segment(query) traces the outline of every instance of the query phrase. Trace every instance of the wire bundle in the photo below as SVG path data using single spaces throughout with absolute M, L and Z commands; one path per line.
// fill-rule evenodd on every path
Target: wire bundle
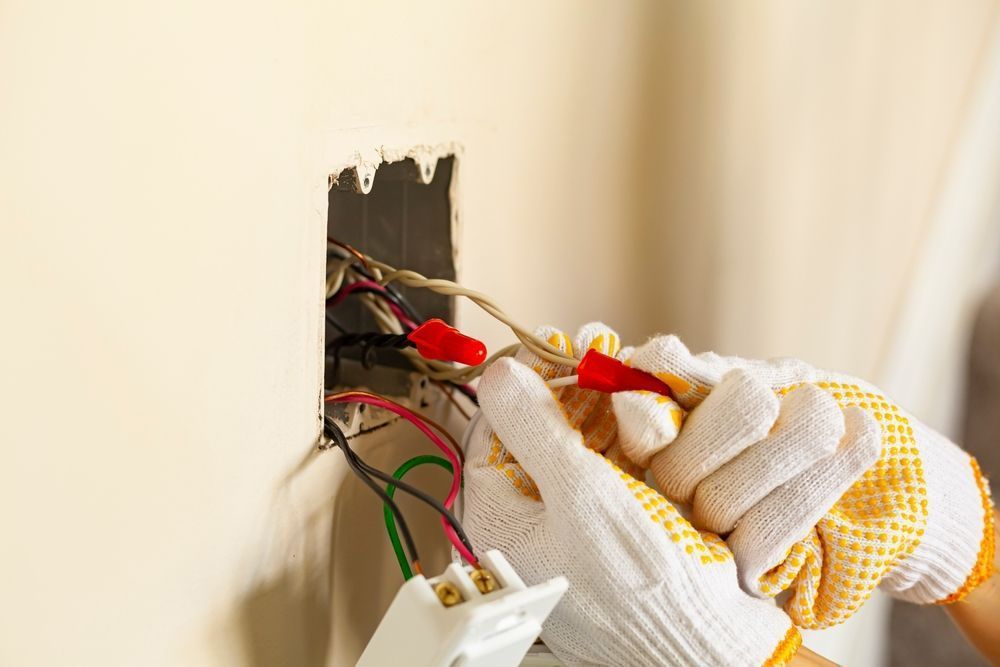
M 338 304 L 351 293 L 359 292 L 366 295 L 365 306 L 373 315 L 381 331 L 385 333 L 404 333 L 422 320 L 393 287 L 393 282 L 412 287 L 424 288 L 449 296 L 463 296 L 509 327 L 521 343 L 543 359 L 576 368 L 579 361 L 541 339 L 516 322 L 490 297 L 480 292 L 466 288 L 455 282 L 443 279 L 432 279 L 412 270 L 400 269 L 367 256 L 356 249 L 335 239 L 328 238 L 329 245 L 345 251 L 331 267 L 327 280 L 327 306 Z M 478 377 L 495 359 L 515 353 L 520 345 L 514 344 L 503 348 L 494 354 L 484 363 L 477 366 L 457 367 L 447 363 L 424 359 L 414 350 L 402 350 L 417 370 L 434 379 L 463 385 Z
M 390 399 L 367 392 L 349 391 L 326 396 L 325 402 L 330 404 L 343 403 L 360 403 L 374 406 L 393 412 L 411 423 L 445 454 L 447 461 L 441 460 L 452 470 L 452 482 L 444 501 L 440 502 L 421 491 L 398 479 L 412 467 L 405 464 L 392 476 L 366 464 L 354 453 L 342 431 L 329 416 L 324 419 L 326 434 L 344 453 L 353 472 L 374 489 L 372 475 L 416 497 L 439 512 L 444 531 L 449 540 L 462 557 L 471 564 L 479 566 L 474 551 L 460 524 L 451 511 L 461 487 L 464 454 L 457 442 L 443 427 L 427 417 L 414 412 Z M 387 516 L 387 527 L 392 539 L 397 523 L 402 532 L 414 571 L 419 572 L 419 559 L 405 520 L 392 498 L 395 488 L 383 490 L 379 487 L 377 491 L 395 522 Z M 399 561 L 404 574 L 408 578 L 411 574 L 403 558 Z M 401 553 L 397 541 L 393 540 L 398 558 Z
M 416 350 L 408 349 L 404 342 L 405 335 L 425 320 L 394 286 L 382 284 L 376 278 L 381 275 L 378 269 L 372 269 L 368 259 L 356 249 L 329 237 L 327 242 L 334 254 L 328 264 L 326 303 L 326 321 L 342 334 L 328 342 L 327 348 L 334 358 L 334 371 L 339 370 L 341 353 L 344 347 L 361 344 L 362 348 L 362 363 L 367 369 L 372 365 L 374 348 L 395 348 L 405 355 L 417 371 L 435 380 L 450 384 L 475 403 L 475 392 L 467 383 L 479 375 L 489 363 L 503 355 L 498 354 L 480 366 L 456 367 L 444 362 L 424 359 Z M 387 334 L 385 338 L 375 337 L 372 332 L 350 332 L 336 320 L 331 310 L 353 294 L 361 295 L 364 306 L 374 317 L 380 333 Z M 512 354 L 515 347 L 503 349 L 503 354 Z M 340 254 L 338 249 L 343 249 L 347 254 Z M 395 339 L 389 335 L 403 336 Z
M 496 359 L 513 354 L 521 344 L 546 360 L 576 368 L 579 362 L 518 324 L 488 296 L 448 280 L 432 279 L 410 270 L 401 270 L 367 256 L 356 249 L 335 239 L 328 238 L 328 267 L 326 287 L 326 321 L 341 333 L 327 345 L 334 358 L 334 370 L 338 368 L 342 349 L 349 346 L 361 346 L 363 366 L 370 367 L 374 348 L 395 348 L 407 357 L 416 370 L 426 375 L 439 386 L 453 404 L 469 418 L 442 383 L 446 383 L 476 402 L 475 392 L 467 383 L 476 378 Z M 411 532 L 394 498 L 397 488 L 439 512 L 444 533 L 462 558 L 479 568 L 473 548 L 452 511 L 462 485 L 463 452 L 455 439 L 437 423 L 387 398 L 363 391 L 347 391 L 326 396 L 325 403 L 362 403 L 390 411 L 411 423 L 443 453 L 445 458 L 424 455 L 408 459 L 391 475 L 368 464 L 353 451 L 347 437 L 331 417 L 324 417 L 324 433 L 343 453 L 352 472 L 382 499 L 387 532 L 405 578 L 421 573 L 419 557 Z M 425 320 L 395 287 L 394 283 L 431 290 L 449 296 L 463 296 L 509 327 L 520 342 L 503 348 L 479 365 L 459 367 L 447 362 L 424 358 L 409 345 L 407 336 Z M 409 471 L 421 465 L 435 465 L 451 472 L 451 484 L 444 500 L 440 501 L 401 480 Z M 353 295 L 358 295 L 375 320 L 379 332 L 351 332 L 339 323 L 331 310 Z M 388 483 L 384 490 L 374 479 Z

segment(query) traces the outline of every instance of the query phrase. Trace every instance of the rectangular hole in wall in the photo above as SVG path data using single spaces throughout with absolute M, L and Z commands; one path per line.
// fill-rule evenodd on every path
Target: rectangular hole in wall
M 437 160 L 436 167 L 410 159 L 380 165 L 375 172 L 361 175 L 353 168 L 341 171 L 329 193 L 327 231 L 329 235 L 395 267 L 412 269 L 429 277 L 455 279 L 454 255 L 451 234 L 452 206 L 450 194 L 454 157 Z M 328 354 L 324 386 L 328 388 L 338 385 L 362 385 L 395 393 L 404 389 L 401 383 L 407 374 L 387 369 L 410 369 L 408 361 L 398 351 L 381 349 L 373 351 L 374 369 L 360 368 L 361 350 L 355 346 L 342 349 L 339 372 L 335 374 L 333 359 Z M 357 294 L 352 294 L 328 311 L 338 324 L 350 332 L 378 332 L 376 321 Z M 453 322 L 454 299 L 425 289 L 396 287 L 423 318 L 436 317 Z M 339 263 L 344 253 L 328 247 L 327 259 L 328 273 Z M 333 341 L 341 332 L 327 321 L 326 341 Z
M 382 165 L 375 172 L 351 169 L 333 175 L 336 182 L 329 192 L 328 235 L 395 267 L 412 269 L 429 277 L 454 278 L 451 189 L 455 166 L 454 158 L 442 158 L 435 164 L 410 160 Z M 333 500 L 332 553 L 330 665 L 354 665 L 402 581 L 396 560 L 383 528 L 383 506 L 364 484 L 353 480 L 338 486 Z M 391 397 L 444 425 L 452 434 L 459 435 L 466 421 L 451 408 L 442 389 L 414 379 L 411 365 L 402 355 L 391 350 L 377 350 L 375 367 L 367 369 L 361 365 L 359 348 L 345 348 L 339 374 L 334 378 L 331 358 L 326 359 L 325 387 L 362 387 Z M 326 406 L 332 416 L 343 424 L 355 452 L 370 465 L 389 472 L 414 455 L 441 453 L 413 426 L 385 411 Z M 402 492 L 395 496 L 420 549 L 421 563 L 432 573 L 441 572 L 450 560 L 450 546 L 442 536 L 439 515 Z M 375 318 L 362 306 L 361 295 L 352 294 L 329 310 L 340 326 L 352 332 L 377 332 Z M 422 318 L 438 317 L 453 322 L 454 299 L 423 289 L 398 288 Z M 446 472 L 434 466 L 423 466 L 407 476 L 407 480 L 439 499 L 446 496 L 450 480 Z M 328 247 L 328 271 L 346 254 Z M 340 331 L 327 323 L 326 341 L 335 340 Z

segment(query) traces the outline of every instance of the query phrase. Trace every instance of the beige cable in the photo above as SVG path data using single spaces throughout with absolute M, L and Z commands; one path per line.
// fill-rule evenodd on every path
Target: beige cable
M 578 360 L 556 348 L 512 320 L 491 297 L 449 280 L 428 278 L 415 271 L 398 269 L 365 255 L 368 268 L 377 282 L 384 286 L 395 281 L 408 286 L 428 289 L 449 296 L 461 296 L 469 299 L 486 312 L 509 327 L 521 343 L 541 358 L 551 362 L 575 368 L 579 364 Z M 513 344 L 503 348 L 492 355 L 483 363 L 476 366 L 458 367 L 446 362 L 425 359 L 412 349 L 401 350 L 419 372 L 433 379 L 465 384 L 479 376 L 491 364 L 502 357 L 513 356 L 521 345 Z M 387 305 L 373 294 L 363 294 L 362 303 L 372 314 L 380 331 L 387 333 L 403 333 L 403 328 L 397 317 Z M 341 289 L 345 281 L 355 282 L 347 273 L 356 258 L 346 256 L 327 276 L 327 298 Z
M 353 258 L 348 258 L 341 261 L 335 266 L 333 271 L 329 270 L 329 263 L 328 268 L 326 284 L 326 298 L 330 298 L 340 289 L 343 284 L 347 270 L 353 262 Z
M 541 358 L 554 363 L 575 367 L 579 365 L 579 361 L 536 336 L 514 321 L 488 296 L 480 292 L 466 288 L 452 281 L 443 279 L 430 279 L 412 270 L 400 270 L 368 257 L 369 265 L 385 273 L 378 282 L 383 285 L 396 281 L 408 286 L 424 288 L 449 296 L 462 296 L 469 299 L 489 314 L 509 327 L 521 343 Z

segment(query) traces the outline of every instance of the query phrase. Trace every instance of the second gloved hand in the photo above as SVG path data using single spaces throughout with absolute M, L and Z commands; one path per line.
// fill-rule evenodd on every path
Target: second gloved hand
M 564 574 L 571 587 L 547 622 L 541 636 L 557 656 L 569 665 L 781 665 L 790 660 L 801 640 L 789 617 L 769 602 L 750 597 L 739 588 L 731 552 L 717 535 L 695 530 L 666 499 L 608 459 L 619 456 L 609 397 L 575 390 L 560 404 L 539 373 L 553 370 L 522 356 L 531 367 L 507 358 L 496 363 L 483 375 L 479 388 L 481 411 L 468 434 L 464 526 L 477 549 L 499 548 L 529 584 Z M 595 347 L 617 355 L 617 335 L 583 331 L 584 346 Z M 556 336 L 552 341 L 569 348 L 568 338 Z
M 823 628 L 846 620 L 878 586 L 897 597 L 919 603 L 956 602 L 992 574 L 993 516 L 988 487 L 973 458 L 902 410 L 876 388 L 857 379 L 816 369 L 797 360 L 756 361 L 710 354 L 693 356 L 675 336 L 665 336 L 652 340 L 633 354 L 631 364 L 668 382 L 683 407 L 691 411 L 679 436 L 651 457 L 650 469 L 667 498 L 692 505 L 695 524 L 723 533 L 735 555 L 744 589 L 765 598 L 792 589 L 785 608 L 801 627 Z M 619 410 L 622 430 L 632 417 Z

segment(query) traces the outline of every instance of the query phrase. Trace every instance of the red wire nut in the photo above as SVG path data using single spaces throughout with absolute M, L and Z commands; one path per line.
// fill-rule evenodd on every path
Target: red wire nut
M 627 366 L 618 360 L 592 349 L 584 355 L 577 369 L 578 387 L 609 393 L 644 390 L 672 397 L 671 389 L 662 381 L 650 374 Z
M 480 365 L 486 358 L 486 346 L 481 341 L 463 334 L 440 319 L 434 318 L 426 321 L 406 336 L 415 345 L 419 354 L 426 359 L 446 361 L 452 361 L 471 366 Z

